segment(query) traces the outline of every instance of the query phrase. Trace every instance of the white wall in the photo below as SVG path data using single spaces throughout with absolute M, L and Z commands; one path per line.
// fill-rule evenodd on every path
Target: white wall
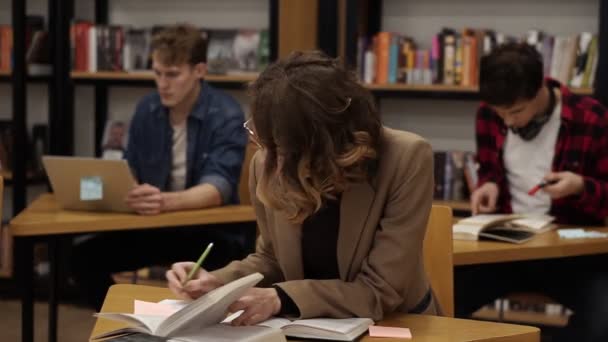
M 534 1 L 516 0 L 383 0 L 382 30 L 402 33 L 413 37 L 421 47 L 428 48 L 432 37 L 443 27 L 451 27 L 459 30 L 465 27 L 494 29 L 511 35 L 520 36 L 530 29 L 540 29 L 551 34 L 569 34 L 587 31 L 598 33 L 598 20 L 599 0 L 538 0 Z M 385 122 L 392 127 L 410 130 L 423 136 L 430 140 L 434 148 L 439 150 L 454 149 L 474 150 L 474 118 L 477 105 L 476 101 L 459 101 L 435 99 L 386 99 L 381 101 L 381 109 Z

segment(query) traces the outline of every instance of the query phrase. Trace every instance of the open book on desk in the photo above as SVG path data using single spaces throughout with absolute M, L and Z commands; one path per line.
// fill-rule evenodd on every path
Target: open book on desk
M 97 313 L 97 317 L 128 323 L 127 327 L 115 330 L 93 337 L 93 339 L 106 338 L 128 333 L 142 333 L 164 337 L 177 341 L 209 341 L 226 340 L 258 342 L 256 341 L 282 342 L 286 340 L 280 330 L 255 326 L 247 327 L 234 327 L 220 323 L 225 317 L 229 306 L 243 295 L 246 290 L 256 285 L 264 277 L 259 273 L 255 273 L 239 279 L 213 290 L 173 312 L 148 312 L 148 314 L 128 313 Z
M 275 317 L 258 324 L 260 326 L 281 330 L 285 336 L 300 338 L 329 340 L 346 341 L 353 341 L 368 330 L 369 326 L 374 324 L 374 321 L 368 318 L 346 318 L 342 319 L 326 318 L 301 319 L 293 321 L 286 318 Z M 240 315 L 241 312 L 237 312 L 227 318 L 222 322 L 228 323 Z
M 521 215 L 517 214 L 482 214 L 463 219 L 453 225 L 453 238 L 457 240 L 474 240 L 489 239 L 515 243 L 522 243 L 528 241 L 536 235 L 557 227 L 553 223 L 554 217 L 546 215 L 536 214 Z

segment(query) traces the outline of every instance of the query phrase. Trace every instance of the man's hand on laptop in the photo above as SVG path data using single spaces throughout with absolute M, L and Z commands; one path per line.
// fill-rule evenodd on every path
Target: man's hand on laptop
M 132 189 L 128 194 L 126 200 L 127 205 L 140 215 L 155 215 L 161 213 L 163 210 L 163 197 L 161 191 L 156 187 L 146 184 L 141 184 Z

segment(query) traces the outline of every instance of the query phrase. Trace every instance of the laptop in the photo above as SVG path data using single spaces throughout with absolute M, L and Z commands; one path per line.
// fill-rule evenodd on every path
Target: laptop
M 63 209 L 74 210 L 121 212 L 132 212 L 133 210 L 126 205 L 125 199 L 129 191 L 137 184 L 133 176 L 126 160 L 108 160 L 92 158 L 57 156 L 43 156 L 42 161 L 58 203 Z

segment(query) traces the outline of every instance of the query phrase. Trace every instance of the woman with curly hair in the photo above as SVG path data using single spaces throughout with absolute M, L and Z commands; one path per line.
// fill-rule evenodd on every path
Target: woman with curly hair
M 213 272 L 202 270 L 182 287 L 182 282 L 194 264 L 190 262 L 175 263 L 167 273 L 168 285 L 175 294 L 193 299 L 223 284 L 258 271 L 265 276 L 259 286 L 251 289 L 230 307 L 231 311 L 245 310 L 233 323 L 237 326 L 255 324 L 275 315 L 287 315 L 301 318 L 320 317 L 368 317 L 378 321 L 393 311 L 434 314 L 440 310 L 424 273 L 422 247 L 433 195 L 433 154 L 429 144 L 416 135 L 383 127 L 371 94 L 335 60 L 317 52 L 296 52 L 268 67 L 251 86 L 251 118 L 245 125 L 252 139 L 260 148 L 251 161 L 249 187 L 260 233 L 255 253 Z

